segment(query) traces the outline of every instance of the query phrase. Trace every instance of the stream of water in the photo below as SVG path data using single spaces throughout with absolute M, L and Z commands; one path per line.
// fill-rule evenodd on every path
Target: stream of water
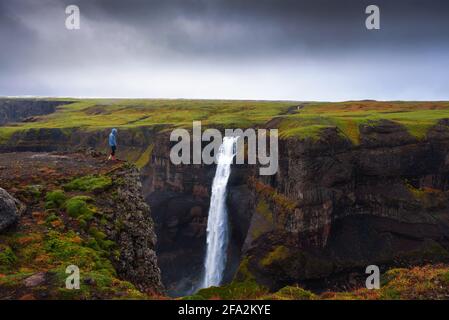
M 205 288 L 212 286 L 217 286 L 221 283 L 226 263 L 226 259 L 228 242 L 228 218 L 226 206 L 226 197 L 227 185 L 231 171 L 231 166 L 235 153 L 236 137 L 224 137 L 222 145 L 220 147 L 217 157 L 217 166 L 212 188 L 212 192 L 208 216 L 207 231 L 207 249 L 204 267 L 204 277 L 200 287 Z

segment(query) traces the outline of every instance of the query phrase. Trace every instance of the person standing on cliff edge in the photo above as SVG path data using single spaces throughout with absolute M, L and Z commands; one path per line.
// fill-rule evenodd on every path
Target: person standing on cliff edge
M 109 135 L 109 145 L 111 149 L 111 152 L 108 158 L 108 160 L 116 160 L 115 158 L 115 154 L 117 147 L 117 141 L 116 137 L 117 133 L 117 129 L 113 128 L 110 134 Z

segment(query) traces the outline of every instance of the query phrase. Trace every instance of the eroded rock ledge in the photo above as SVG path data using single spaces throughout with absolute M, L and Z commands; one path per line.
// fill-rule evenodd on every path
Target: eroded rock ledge
M 70 153 L 63 154 L 26 152 L 1 154 L 0 163 L 0 185 L 26 205 L 28 209 L 19 217 L 15 227 L 11 227 L 0 234 L 0 298 L 49 299 L 73 298 L 80 299 L 147 298 L 164 293 L 155 252 L 156 238 L 149 207 L 143 199 L 139 173 L 135 166 L 122 162 L 106 162 L 104 156 L 98 154 Z M 79 266 L 82 286 L 80 290 L 65 289 L 66 269 L 69 265 Z

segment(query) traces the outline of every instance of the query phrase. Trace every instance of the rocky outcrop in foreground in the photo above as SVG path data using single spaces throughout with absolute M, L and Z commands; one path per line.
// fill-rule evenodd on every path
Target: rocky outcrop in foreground
M 120 255 L 115 264 L 118 273 L 125 279 L 129 281 L 142 291 L 159 294 L 163 291 L 162 286 L 159 268 L 155 251 L 156 241 L 156 237 L 149 207 L 143 198 L 142 193 L 139 171 L 134 167 L 131 166 L 125 170 L 116 170 L 110 174 L 112 181 L 119 182 L 116 188 L 112 188 L 105 196 L 98 200 L 103 206 L 107 208 L 103 213 L 108 215 L 110 220 L 113 224 L 105 225 L 105 231 L 109 238 L 116 242 L 120 251 Z M 116 223 L 120 224 L 118 229 Z
M 40 153 L 12 153 L 3 155 L 0 159 L 0 184 L 28 207 L 19 217 L 13 216 L 18 221 L 0 234 L 0 299 L 89 299 L 134 298 L 145 299 L 160 295 L 163 291 L 155 250 L 156 238 L 149 208 L 143 199 L 139 174 L 135 167 L 124 162 L 107 162 L 104 156 L 79 153 L 58 154 Z M 66 268 L 75 265 L 80 271 L 80 289 L 66 289 Z M 12 211 L 14 202 L 9 196 L 5 202 Z

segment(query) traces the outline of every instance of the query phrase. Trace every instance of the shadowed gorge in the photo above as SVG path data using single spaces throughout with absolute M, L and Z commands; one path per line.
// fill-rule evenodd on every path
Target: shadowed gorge
M 71 103 L 71 101 L 55 100 L 51 101 L 35 99 L 16 99 L 13 98 L 9 99 L 0 99 L 0 125 L 4 125 L 8 123 L 15 122 L 31 122 L 36 121 L 35 116 L 45 115 L 50 114 L 56 111 L 56 107 L 62 105 Z

